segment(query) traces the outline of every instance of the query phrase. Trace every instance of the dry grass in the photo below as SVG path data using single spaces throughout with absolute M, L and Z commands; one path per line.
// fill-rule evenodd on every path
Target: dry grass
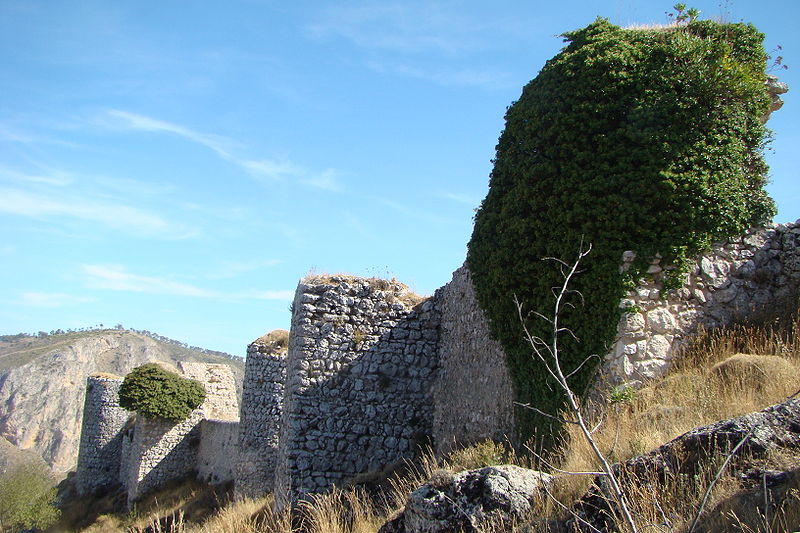
M 255 344 L 269 345 L 277 349 L 288 349 L 289 331 L 282 329 L 277 329 L 264 334 L 253 342 Z
M 794 313 L 785 318 L 766 320 L 760 324 L 740 325 L 701 334 L 676 363 L 668 375 L 647 385 L 621 401 L 606 406 L 604 422 L 594 436 L 602 451 L 616 463 L 649 451 L 694 428 L 762 409 L 782 401 L 800 390 L 800 315 Z M 715 463 L 707 464 L 694 478 L 672 478 L 656 492 L 653 488 L 631 487 L 635 511 L 642 523 L 663 523 L 666 516 L 678 532 L 692 519 L 707 487 L 718 471 L 724 457 L 719 456 Z M 597 460 L 577 428 L 569 427 L 558 457 L 560 469 L 571 472 L 598 470 Z M 557 485 L 556 496 L 560 501 L 570 502 L 580 497 L 593 481 L 590 476 L 563 476 Z M 708 509 L 726 502 L 743 502 L 738 480 L 723 476 L 713 493 Z M 771 458 L 763 466 L 786 469 L 786 458 Z M 735 518 L 755 531 L 769 531 L 751 525 L 758 521 L 752 516 Z M 705 531 L 745 530 L 719 524 Z M 784 514 L 781 520 L 792 520 Z M 733 518 L 728 511 L 728 523 Z
M 407 307 L 415 307 L 429 298 L 415 293 L 405 284 L 394 278 L 387 279 L 372 277 L 362 277 L 346 274 L 309 274 L 302 279 L 303 283 L 316 284 L 330 284 L 363 282 L 367 282 L 373 290 L 389 291 L 390 293 L 387 298 L 390 304 L 396 301 L 402 302 Z

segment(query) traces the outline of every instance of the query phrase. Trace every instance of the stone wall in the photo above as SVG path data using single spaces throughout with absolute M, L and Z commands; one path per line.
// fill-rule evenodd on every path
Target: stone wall
M 277 330 L 256 340 L 248 346 L 240 418 L 238 442 L 238 456 L 236 471 L 235 495 L 237 499 L 262 497 L 273 489 L 286 374 L 286 363 L 288 331 Z
M 135 415 L 132 415 L 126 427 L 122 430 L 120 459 L 118 476 L 122 488 L 127 492 L 127 485 L 131 466 L 133 443 L 135 423 Z
M 751 230 L 744 236 L 719 244 L 709 253 L 701 257 L 694 269 L 688 275 L 682 288 L 664 293 L 662 281 L 663 271 L 658 259 L 652 262 L 649 270 L 654 276 L 653 280 L 643 282 L 621 302 L 620 307 L 625 311 L 619 323 L 617 340 L 606 359 L 604 376 L 613 384 L 622 383 L 639 384 L 644 380 L 665 374 L 673 358 L 700 326 L 709 329 L 739 321 L 775 307 L 794 295 L 800 278 L 800 223 L 796 223 Z M 636 257 L 631 251 L 623 255 L 623 271 Z
M 200 426 L 200 443 L 196 463 L 197 477 L 202 481 L 212 484 L 220 484 L 234 479 L 238 454 L 239 421 L 203 420 Z
M 445 453 L 456 445 L 467 445 L 484 439 L 505 440 L 514 436 L 513 397 L 513 386 L 503 350 L 499 343 L 490 337 L 487 318 L 478 304 L 468 267 L 463 266 L 454 272 L 452 281 L 437 291 L 434 297 L 437 310 L 441 313 L 440 337 L 438 350 L 439 368 L 434 387 L 433 435 L 437 453 Z
M 76 475 L 76 486 L 79 494 L 90 494 L 98 489 L 110 487 L 120 483 L 119 473 L 121 457 L 122 433 L 130 414 L 118 406 L 118 393 L 122 378 L 105 374 L 94 374 L 87 377 L 87 382 Z
M 161 486 L 170 481 L 185 477 L 196 469 L 200 437 L 200 422 L 204 417 L 202 407 L 194 410 L 186 420 L 176 423 L 161 419 L 149 419 L 142 417 L 137 417 L 132 444 L 130 450 L 129 467 L 126 484 L 129 505 L 146 493 Z
M 187 362 L 180 362 L 180 369 L 185 377 L 198 381 L 203 384 L 206 392 L 206 398 L 201 406 L 206 420 L 235 421 L 239 419 L 239 408 L 235 380 L 231 367 L 224 364 L 218 364 Z
M 435 374 L 438 333 L 438 315 L 431 301 L 422 302 L 404 285 L 395 281 L 335 276 L 306 278 L 300 282 L 294 301 L 287 365 L 287 379 L 275 482 L 276 503 L 278 507 L 303 496 L 344 482 L 359 473 L 374 471 L 413 454 L 417 443 L 425 442 L 431 436 L 433 415 L 432 388 Z
M 238 421 L 238 403 L 234 378 L 230 366 L 219 364 L 180 362 L 180 369 L 184 376 L 202 382 L 206 391 L 206 397 L 202 405 L 193 411 L 187 419 L 178 423 L 157 419 L 138 417 L 130 449 L 129 468 L 125 484 L 128 491 L 129 504 L 146 493 L 172 480 L 184 477 L 198 470 L 199 451 L 202 440 L 200 421 L 205 420 Z M 231 460 L 208 460 L 204 468 L 204 476 L 221 479 L 230 476 Z M 208 442 L 206 449 L 236 450 L 232 444 L 213 444 Z M 216 427 L 208 430 L 226 436 L 231 429 L 222 430 Z M 219 471 L 212 470 L 218 467 Z

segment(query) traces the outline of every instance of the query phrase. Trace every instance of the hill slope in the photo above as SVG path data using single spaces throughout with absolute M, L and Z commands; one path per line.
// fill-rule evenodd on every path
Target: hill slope
M 17 335 L 0 337 L 0 435 L 19 448 L 35 450 L 57 474 L 62 475 L 75 467 L 79 443 L 86 377 L 91 373 L 102 372 L 124 375 L 136 366 L 152 361 L 161 361 L 174 365 L 181 361 L 220 363 L 231 365 L 239 384 L 243 375 L 244 360 L 207 353 L 174 343 L 155 339 L 141 333 L 125 330 L 93 330 L 38 337 Z

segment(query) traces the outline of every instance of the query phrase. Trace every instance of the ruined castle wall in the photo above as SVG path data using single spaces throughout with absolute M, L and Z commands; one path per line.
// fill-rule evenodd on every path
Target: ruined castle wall
M 142 417 L 137 418 L 131 449 L 128 475 L 126 484 L 129 504 L 148 492 L 161 486 L 167 482 L 185 477 L 195 470 L 200 442 L 200 422 L 204 417 L 202 407 L 193 411 L 187 419 L 178 423 L 161 419 L 149 419 Z
M 130 423 L 122 430 L 121 441 L 121 447 L 119 469 L 119 481 L 123 488 L 127 491 L 127 485 L 129 478 L 129 474 L 131 466 L 133 444 L 134 424 Z M 132 417 L 129 421 L 134 420 Z
M 76 473 L 76 484 L 79 494 L 89 494 L 101 488 L 112 486 L 120 482 L 119 474 L 121 455 L 122 431 L 129 417 L 129 413 L 118 406 L 118 391 L 123 379 L 114 376 L 97 374 L 88 376 Z
M 273 490 L 286 375 L 286 347 L 276 345 L 271 342 L 257 340 L 248 346 L 243 387 L 243 391 L 238 440 L 238 456 L 235 479 L 235 495 L 237 499 L 260 497 Z
M 395 281 L 331 276 L 306 278 L 300 282 L 296 293 L 287 361 L 287 379 L 275 487 L 276 505 L 280 507 L 305 495 L 342 483 L 359 473 L 378 470 L 388 464 L 413 454 L 416 444 L 426 441 L 432 432 L 433 406 L 432 389 L 437 365 L 438 315 L 431 300 L 420 304 L 405 286 Z
M 239 417 L 239 408 L 235 380 L 232 370 L 228 365 L 220 364 L 185 362 L 180 362 L 181 371 L 185 377 L 198 381 L 203 384 L 206 392 L 206 398 L 201 407 L 206 419 L 225 421 L 237 421 Z
M 434 297 L 436 308 L 441 314 L 439 346 L 439 369 L 434 388 L 433 435 L 437 453 L 442 454 L 457 445 L 467 445 L 484 439 L 505 440 L 514 436 L 513 401 L 513 386 L 503 350 L 499 343 L 490 337 L 488 321 L 477 301 L 468 267 L 464 265 L 453 273 L 453 280 L 437 291 Z
M 669 367 L 671 361 L 701 325 L 708 330 L 756 315 L 781 304 L 794 295 L 800 278 L 800 224 L 794 223 L 751 230 L 745 235 L 717 245 L 711 252 L 701 257 L 694 269 L 688 274 L 682 289 L 664 292 L 662 282 L 663 270 L 657 259 L 649 266 L 655 280 L 644 281 L 621 302 L 620 307 L 625 311 L 619 323 L 617 340 L 606 358 L 605 377 L 611 383 L 631 383 L 635 385 L 646 379 L 662 375 Z M 634 255 L 627 251 L 623 258 L 623 269 L 634 260 Z
M 211 484 L 217 484 L 233 480 L 237 457 L 239 426 L 239 421 L 202 420 L 200 430 L 200 441 L 196 466 L 198 479 Z
M 206 398 L 201 406 L 194 410 L 186 420 L 177 423 L 165 420 L 138 417 L 130 449 L 129 467 L 126 479 L 129 503 L 169 481 L 187 476 L 198 468 L 198 459 L 202 436 L 200 422 L 205 419 L 233 422 L 238 419 L 238 403 L 233 375 L 228 365 L 182 362 L 180 366 L 184 376 L 202 382 L 206 391 Z M 217 461 L 211 461 L 205 474 L 224 476 L 224 465 L 217 466 Z M 208 442 L 206 448 L 217 448 Z M 217 428 L 209 431 L 225 433 Z M 219 471 L 211 470 L 219 467 Z

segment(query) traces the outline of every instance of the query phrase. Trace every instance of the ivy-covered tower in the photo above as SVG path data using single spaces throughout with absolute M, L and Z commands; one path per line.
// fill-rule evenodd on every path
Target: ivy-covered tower
M 770 110 L 763 36 L 752 25 L 697 21 L 658 28 L 622 29 L 600 18 L 587 27 L 564 35 L 566 47 L 525 87 L 520 98 L 507 109 L 505 128 L 498 142 L 489 191 L 477 213 L 467 259 L 480 303 L 490 320 L 492 333 L 504 346 L 515 383 L 517 400 L 556 415 L 564 400 L 533 356 L 524 338 L 515 299 L 519 300 L 530 333 L 549 341 L 553 326 L 533 313 L 552 314 L 554 296 L 551 289 L 563 281 L 557 262 L 542 260 L 549 257 L 571 262 L 582 244 L 593 248 L 571 286 L 574 307 L 560 317 L 560 339 L 559 359 L 574 391 L 585 390 L 600 360 L 614 340 L 624 288 L 646 275 L 653 256 L 669 267 L 668 285 L 679 286 L 689 260 L 718 240 L 772 218 L 775 206 L 764 190 L 768 170 L 761 155 L 767 135 L 762 119 Z M 540 435 L 554 432 L 553 421 L 528 409 L 518 412 L 523 437 L 536 429 Z M 623 275 L 619 269 L 623 251 L 636 251 L 637 263 Z

